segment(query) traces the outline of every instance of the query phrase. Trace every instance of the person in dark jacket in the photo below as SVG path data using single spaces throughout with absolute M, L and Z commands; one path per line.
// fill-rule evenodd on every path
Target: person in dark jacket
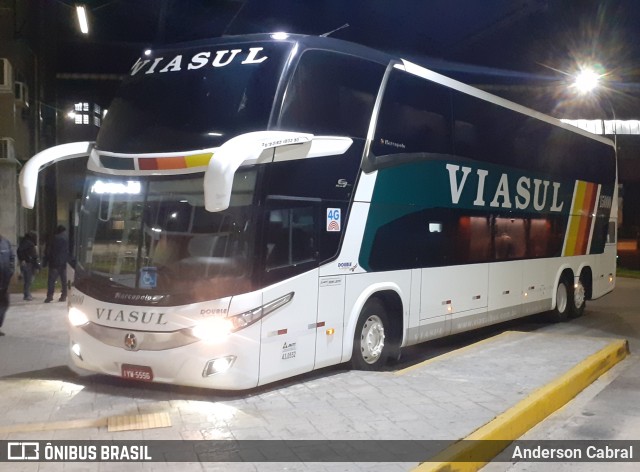
M 15 270 L 15 258 L 10 241 L 5 238 L 0 234 L 0 328 L 3 324 L 6 312 L 9 306 L 9 295 L 8 291 L 11 278 Z M 4 334 L 0 332 L 0 336 Z
M 48 288 L 45 303 L 50 303 L 53 299 L 56 279 L 59 277 L 61 282 L 61 295 L 58 301 L 66 301 L 67 295 L 67 281 L 66 266 L 69 260 L 69 244 L 66 229 L 63 225 L 59 225 L 54 236 L 47 245 L 45 249 L 45 256 L 49 270 L 48 277 Z
M 29 301 L 33 300 L 31 293 L 31 286 L 35 275 L 40 268 L 40 265 L 37 248 L 37 236 L 34 231 L 30 231 L 21 240 L 17 250 L 17 254 L 20 266 L 20 269 L 23 280 L 23 296 L 24 300 Z

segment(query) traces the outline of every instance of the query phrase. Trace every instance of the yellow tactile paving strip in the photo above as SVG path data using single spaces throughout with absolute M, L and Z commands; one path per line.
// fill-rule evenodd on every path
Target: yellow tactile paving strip
M 111 417 L 107 419 L 107 428 L 108 432 L 113 432 L 148 429 L 170 427 L 171 425 L 171 420 L 169 414 L 165 412 L 159 412 L 161 413 L 156 413 L 136 415 L 120 416 Z

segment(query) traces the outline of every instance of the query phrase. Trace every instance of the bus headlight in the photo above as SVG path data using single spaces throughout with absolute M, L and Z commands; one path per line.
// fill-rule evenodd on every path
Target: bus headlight
M 82 311 L 75 307 L 70 307 L 68 313 L 68 319 L 71 325 L 75 327 L 82 326 L 89 323 L 89 319 Z
M 262 307 L 259 307 L 241 314 L 229 317 L 229 321 L 233 324 L 233 331 L 235 331 L 244 328 L 254 323 L 264 316 Z
M 291 301 L 295 293 L 291 292 L 260 307 L 258 307 L 243 313 L 225 318 L 219 317 L 214 317 L 200 321 L 191 330 L 192 335 L 206 342 L 213 343 L 221 342 L 231 333 L 251 325 L 259 320 L 263 317 Z
M 233 325 L 233 331 L 235 331 L 246 327 L 254 323 L 270 313 L 290 302 L 294 296 L 294 292 L 291 292 L 270 302 L 262 306 L 237 315 L 232 316 L 228 318 Z
M 191 329 L 192 335 L 208 343 L 215 343 L 223 341 L 231 332 L 233 328 L 232 323 L 227 318 L 213 317 L 200 322 Z

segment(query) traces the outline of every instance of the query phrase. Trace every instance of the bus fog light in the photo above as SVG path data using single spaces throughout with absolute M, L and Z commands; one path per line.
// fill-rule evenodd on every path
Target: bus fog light
M 208 343 L 216 343 L 224 341 L 233 329 L 233 325 L 229 320 L 224 318 L 215 317 L 209 319 L 203 320 L 191 329 L 192 335 Z
M 70 307 L 68 313 L 68 319 L 71 325 L 75 327 L 82 326 L 89 323 L 89 319 L 82 311 L 75 307 Z
M 72 343 L 71 347 L 71 351 L 79 358 L 82 360 L 80 345 L 77 343 Z
M 237 357 L 232 355 L 224 357 L 211 360 L 207 362 L 203 371 L 203 377 L 208 377 L 219 373 L 223 373 L 230 369 Z

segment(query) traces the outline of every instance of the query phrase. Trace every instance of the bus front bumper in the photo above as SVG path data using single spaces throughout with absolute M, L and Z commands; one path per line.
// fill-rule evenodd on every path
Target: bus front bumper
M 93 337 L 83 327 L 71 327 L 70 332 L 70 354 L 73 364 L 81 369 L 141 382 L 155 382 L 214 389 L 235 390 L 249 389 L 257 386 L 259 377 L 260 337 L 260 322 L 237 333 L 232 333 L 223 341 L 214 344 L 199 341 L 178 347 L 162 350 L 131 350 L 132 341 L 127 337 L 130 333 L 123 335 L 122 347 L 108 345 Z

